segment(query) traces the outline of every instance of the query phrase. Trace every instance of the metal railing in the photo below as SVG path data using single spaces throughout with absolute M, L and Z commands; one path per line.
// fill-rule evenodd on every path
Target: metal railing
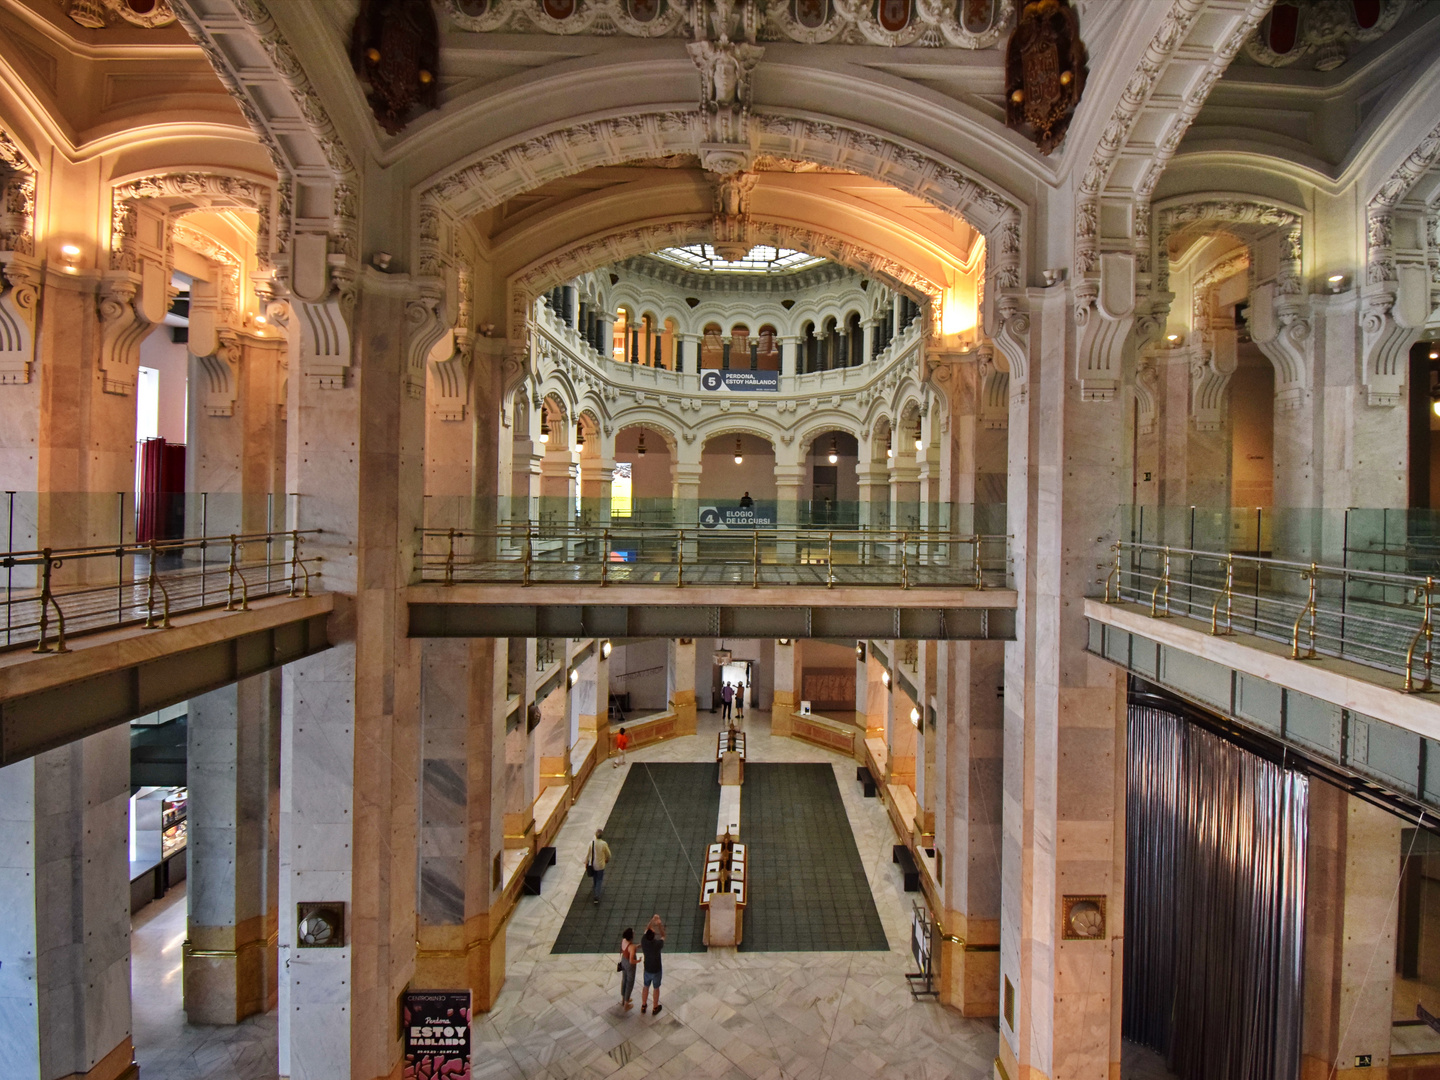
M 1219 636 L 1243 633 L 1287 644 L 1291 659 L 1339 658 L 1403 675 L 1407 693 L 1432 690 L 1435 577 L 1373 571 L 1164 545 L 1122 541 L 1111 545 L 1114 557 L 1103 586 L 1106 603 L 1129 601 L 1143 606 L 1152 617 L 1188 616 L 1208 623 L 1210 633 Z
M 730 586 L 889 586 L 905 589 L 920 587 L 1005 588 L 1009 579 L 1009 538 L 995 535 L 958 536 L 925 532 L 832 530 L 763 527 L 729 531 L 701 528 L 589 527 L 530 523 L 479 531 L 452 529 L 424 529 L 417 563 L 422 581 L 444 583 L 572 584 L 576 585 L 649 584 L 675 587 Z
M 211 536 L 133 543 L 6 552 L 0 556 L 0 567 L 6 569 L 4 649 L 30 645 L 36 653 L 67 652 L 66 638 L 79 632 L 135 625 L 165 629 L 175 613 L 213 608 L 230 611 L 247 610 L 251 600 L 275 595 L 310 596 L 313 579 L 320 577 L 320 557 L 302 555 L 303 538 L 322 532 L 317 529 Z M 28 569 L 37 584 L 16 586 L 14 571 Z M 104 567 L 105 559 L 114 562 L 113 574 Z

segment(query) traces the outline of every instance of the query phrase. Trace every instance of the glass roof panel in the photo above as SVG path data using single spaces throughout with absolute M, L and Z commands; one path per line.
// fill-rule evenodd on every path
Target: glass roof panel
M 769 273 L 797 271 L 825 263 L 824 258 L 796 250 L 762 245 L 755 246 L 741 260 L 729 261 L 720 256 L 711 244 L 697 244 L 663 249 L 652 253 L 652 257 L 693 270 L 710 272 Z

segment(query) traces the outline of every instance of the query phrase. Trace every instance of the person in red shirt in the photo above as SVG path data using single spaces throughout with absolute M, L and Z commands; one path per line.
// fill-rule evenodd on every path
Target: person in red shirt
M 617 768 L 626 763 L 626 750 L 628 746 L 629 739 L 623 726 L 619 731 L 616 737 L 616 746 L 618 755 L 611 765 Z

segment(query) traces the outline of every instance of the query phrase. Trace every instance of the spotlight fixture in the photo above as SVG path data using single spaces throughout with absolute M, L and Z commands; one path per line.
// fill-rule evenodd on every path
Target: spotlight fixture
M 828 456 L 828 462 L 833 465 L 838 462 L 838 449 L 836 437 L 832 435 Z
M 919 729 L 921 715 L 917 707 L 912 707 L 910 714 L 910 720 L 913 726 Z
M 855 650 L 857 657 L 863 657 L 864 653 L 864 648 L 862 644 L 856 643 Z
M 1440 417 L 1440 398 L 1432 402 L 1432 410 L 1437 417 Z
M 735 445 L 734 464 L 739 465 L 743 463 L 742 439 L 737 435 Z
M 254 318 L 254 323 L 261 325 L 265 325 L 268 321 L 266 316 L 262 314 L 257 314 Z
M 572 669 L 569 674 L 569 684 L 573 687 L 579 682 L 579 669 Z
M 638 456 L 645 456 L 647 451 L 645 439 L 645 430 L 642 428 L 639 433 L 637 445 L 637 452 Z
M 1440 359 L 1440 351 L 1436 351 L 1432 344 L 1432 348 L 1428 355 L 1428 358 L 1433 360 Z
M 80 248 L 76 245 L 66 243 L 61 248 L 61 252 L 65 259 L 65 272 L 76 273 L 75 261 L 81 253 Z
M 1345 275 L 1341 274 L 1332 274 L 1327 279 L 1331 294 L 1337 294 L 1344 290 L 1345 279 Z
M 612 642 L 607 639 L 601 643 L 600 650 L 600 655 L 602 659 L 607 659 L 610 657 L 612 650 Z
M 783 646 L 788 646 L 790 643 L 790 639 L 786 638 L 780 638 L 777 643 Z
M 1179 341 L 1179 335 L 1174 333 L 1167 335 L 1166 340 L 1173 343 Z
M 542 444 L 548 444 L 550 437 L 550 430 L 548 420 L 548 412 L 542 407 L 541 421 L 539 435 L 539 439 Z
M 882 671 L 882 684 L 888 689 L 891 684 L 891 677 L 888 671 Z

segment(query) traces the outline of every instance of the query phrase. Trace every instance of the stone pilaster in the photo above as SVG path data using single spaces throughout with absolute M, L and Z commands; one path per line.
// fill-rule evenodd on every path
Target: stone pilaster
M 1117 370 L 1115 356 L 1075 360 L 1074 298 L 1064 286 L 1030 292 L 1027 384 L 1011 383 L 1009 512 L 1018 600 L 1017 639 L 1005 646 L 1004 835 L 1001 931 L 1000 1059 L 1010 1080 L 1104 1080 L 1118 1074 L 1124 890 L 1123 859 L 1124 679 L 1118 669 L 1085 653 L 1085 624 L 1076 598 L 1098 591 L 1105 546 L 1118 531 L 1117 509 L 1122 499 L 1122 402 L 1112 393 L 1083 391 L 1076 370 Z M 1065 937 L 1065 897 L 1102 897 L 1107 916 L 1100 936 L 1079 940 Z
M 941 911 L 937 912 L 943 934 L 939 949 L 940 1000 L 968 1016 L 995 1016 L 998 1012 L 1001 871 L 1001 846 L 1004 645 L 997 642 L 952 642 L 939 644 L 937 744 L 935 844 L 939 863 Z
M 792 714 L 798 707 L 799 699 L 797 689 L 797 652 L 795 639 L 787 639 L 783 642 L 777 641 L 774 650 L 774 664 L 771 721 L 772 736 L 790 735 L 792 729 Z
M 1394 993 L 1397 922 L 1394 898 L 1400 867 L 1402 821 L 1386 811 L 1318 780 L 1310 781 L 1306 885 L 1301 1080 L 1354 1080 L 1387 1074 L 1390 1063 L 1392 1001 Z M 1358 1055 L 1370 1055 L 1371 1069 L 1354 1068 Z
M 5 915 L 0 932 L 0 1036 L 6 1075 L 44 1080 L 131 1080 L 138 1075 L 131 1039 L 130 980 L 130 902 L 128 860 L 129 731 L 123 725 L 0 769 L 0 887 Z
M 679 735 L 695 735 L 697 722 L 696 683 L 696 646 L 693 638 L 685 642 L 673 641 L 669 643 L 669 670 L 671 674 L 670 703 L 676 714 L 676 730 Z
M 276 958 L 278 891 L 280 678 L 278 671 L 249 678 L 188 702 L 188 793 L 187 936 L 183 952 L 185 1013 L 191 1024 L 234 1024 L 250 1015 L 275 1008 L 278 992 Z
M 417 872 L 419 643 L 405 637 L 404 591 L 412 570 L 422 512 L 424 404 L 406 391 L 405 309 L 409 286 L 403 276 L 366 271 L 353 317 L 354 361 L 342 378 L 305 375 L 292 341 L 288 490 L 302 493 L 294 510 L 298 527 L 324 529 L 306 548 L 324 558 L 326 586 L 337 594 L 337 610 L 330 620 L 331 650 L 284 668 L 281 785 L 279 1074 L 297 1080 L 347 1080 L 387 1073 L 399 1063 L 400 1043 L 394 1002 L 413 974 Z M 308 947 L 297 939 L 298 905 L 315 902 L 345 905 L 345 945 L 341 948 Z
M 415 988 L 471 988 L 476 1009 L 488 1009 L 494 1004 L 504 980 L 505 936 L 500 905 L 503 887 L 503 835 L 505 663 L 504 642 L 495 639 L 431 640 L 423 644 L 421 685 L 423 738 L 420 809 L 419 899 Z

